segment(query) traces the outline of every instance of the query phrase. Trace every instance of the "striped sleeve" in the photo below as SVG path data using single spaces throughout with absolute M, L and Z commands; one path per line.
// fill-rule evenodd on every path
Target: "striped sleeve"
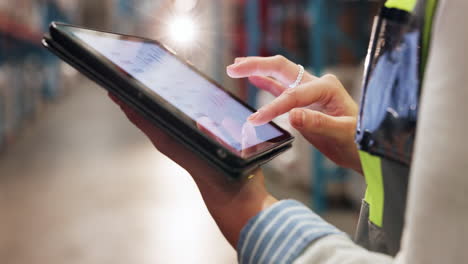
M 256 263 L 254 264 L 271 263 L 292 263 L 304 250 L 310 243 L 322 237 L 333 234 L 344 234 L 333 226 L 329 224 L 301 203 L 293 200 L 285 200 L 277 203 L 260 213 L 250 220 L 241 232 L 237 248 L 239 263 L 245 264 Z

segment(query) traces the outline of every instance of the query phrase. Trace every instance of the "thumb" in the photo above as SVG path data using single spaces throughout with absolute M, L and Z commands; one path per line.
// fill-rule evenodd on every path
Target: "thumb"
M 338 117 L 325 114 L 321 112 L 308 109 L 293 109 L 290 113 L 290 121 L 291 125 L 307 138 L 309 135 L 322 136 L 335 139 L 339 141 L 345 141 L 355 134 L 356 118 L 349 116 L 340 116 Z

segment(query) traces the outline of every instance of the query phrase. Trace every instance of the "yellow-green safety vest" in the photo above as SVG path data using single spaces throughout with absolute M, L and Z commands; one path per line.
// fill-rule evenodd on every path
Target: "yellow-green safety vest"
M 367 188 L 361 212 L 356 235 L 356 242 L 373 251 L 394 255 L 399 251 L 406 204 L 406 196 L 417 117 L 418 105 L 430 43 L 433 20 L 438 0 L 388 0 L 382 8 L 379 15 L 375 20 L 372 36 L 366 61 L 365 77 L 356 137 Z

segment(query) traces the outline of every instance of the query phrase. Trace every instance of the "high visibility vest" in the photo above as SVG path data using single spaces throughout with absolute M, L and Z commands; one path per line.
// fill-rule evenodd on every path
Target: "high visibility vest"
M 406 205 L 407 189 L 418 115 L 419 101 L 430 44 L 433 17 L 437 6 L 437 0 L 387 0 L 374 22 L 373 31 L 366 60 L 366 65 L 361 103 L 356 135 L 356 142 L 360 150 L 361 162 L 367 185 L 367 189 L 361 210 L 356 236 L 356 242 L 369 250 L 394 255 L 399 251 Z

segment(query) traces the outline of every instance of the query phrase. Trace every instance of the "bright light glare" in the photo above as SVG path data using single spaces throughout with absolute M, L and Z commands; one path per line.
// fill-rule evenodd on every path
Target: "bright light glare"
M 194 9 L 197 4 L 198 0 L 175 0 L 174 3 L 175 8 L 179 11 L 186 12 L 190 11 L 190 10 Z
M 176 16 L 172 18 L 169 22 L 168 27 L 168 34 L 171 39 L 178 44 L 182 45 L 186 45 L 194 41 L 196 36 L 196 31 L 195 21 L 190 17 L 185 15 L 181 16 Z

